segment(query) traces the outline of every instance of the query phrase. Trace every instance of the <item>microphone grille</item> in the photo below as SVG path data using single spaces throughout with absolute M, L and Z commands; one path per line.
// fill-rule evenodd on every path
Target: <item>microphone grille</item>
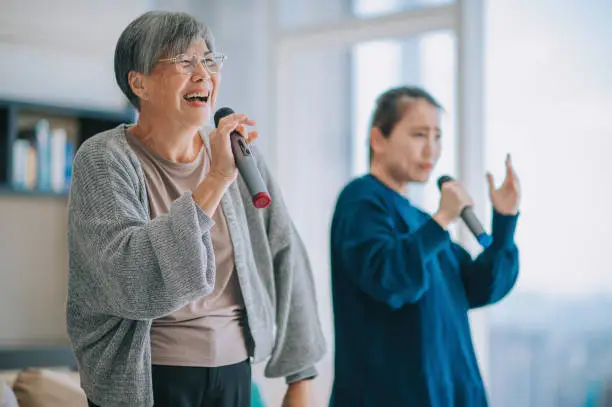
M 438 178 L 437 183 L 438 189 L 441 189 L 443 184 L 450 181 L 453 181 L 453 179 L 451 176 L 447 175 L 443 175 Z
M 218 109 L 214 116 L 214 119 L 215 127 L 218 127 L 219 122 L 222 118 L 234 113 L 233 109 L 232 109 L 228 107 L 223 107 L 219 109 Z

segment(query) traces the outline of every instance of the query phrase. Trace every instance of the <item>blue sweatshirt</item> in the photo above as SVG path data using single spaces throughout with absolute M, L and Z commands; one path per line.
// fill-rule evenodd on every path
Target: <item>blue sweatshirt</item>
M 335 376 L 330 405 L 334 407 L 403 407 L 487 407 L 487 399 L 474 351 L 467 314 L 469 309 L 488 305 L 500 300 L 511 290 L 517 278 L 519 265 L 517 248 L 514 239 L 517 217 L 494 213 L 492 234 L 493 243 L 474 260 L 463 248 L 452 242 L 448 233 L 428 215 L 410 204 L 408 200 L 369 174 L 350 182 L 339 195 L 332 221 L 331 239 L 332 284 L 335 332 Z

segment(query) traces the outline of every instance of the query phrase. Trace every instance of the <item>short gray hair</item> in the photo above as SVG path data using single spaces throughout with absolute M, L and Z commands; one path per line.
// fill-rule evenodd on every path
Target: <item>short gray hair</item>
M 210 29 L 187 13 L 178 12 L 150 11 L 137 18 L 126 27 L 118 40 L 115 51 L 114 62 L 115 76 L 118 86 L 136 108 L 140 110 L 140 99 L 132 90 L 128 80 L 128 72 L 135 71 L 149 75 L 159 58 L 172 57 L 184 52 L 196 41 L 204 40 L 210 51 L 214 51 L 214 38 Z

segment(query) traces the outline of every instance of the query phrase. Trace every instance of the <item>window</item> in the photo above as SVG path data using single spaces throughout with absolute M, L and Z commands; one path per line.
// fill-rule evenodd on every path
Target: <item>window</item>
M 607 187 L 612 169 L 607 153 L 612 150 L 612 123 L 609 118 L 612 110 L 612 58 L 608 52 L 612 29 L 607 18 L 612 14 L 612 3 L 604 0 L 590 2 L 564 1 L 562 6 L 557 2 L 534 2 L 526 0 L 490 0 L 487 12 L 486 83 L 487 114 L 486 143 L 487 167 L 493 170 L 498 181 L 502 181 L 504 154 L 511 152 L 522 182 L 523 204 L 517 239 L 521 253 L 522 270 L 517 287 L 510 297 L 490 310 L 490 383 L 491 403 L 495 406 L 552 407 L 581 406 L 599 395 L 602 387 L 612 381 L 612 270 L 609 254 L 612 249 L 612 237 L 607 229 L 612 225 L 612 197 Z
M 437 6 L 453 3 L 455 0 L 372 0 L 353 0 L 353 7 L 352 7 L 354 15 L 359 18 L 371 18 L 396 13 L 398 12 L 412 10 L 412 11 L 428 7 Z
M 454 3 L 456 0 L 340 0 L 336 1 L 318 0 L 279 0 L 279 20 L 281 27 L 288 29 L 301 28 L 323 24 L 337 24 L 349 19 L 369 19 L 398 13 L 404 11 L 417 11 Z

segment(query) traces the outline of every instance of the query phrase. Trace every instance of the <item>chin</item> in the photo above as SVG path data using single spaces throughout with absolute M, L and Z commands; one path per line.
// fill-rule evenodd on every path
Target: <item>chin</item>
M 200 110 L 189 115 L 189 120 L 194 126 L 201 127 L 207 123 L 209 122 L 211 116 L 209 108 L 205 108 Z
M 427 179 L 423 179 L 417 178 L 415 179 L 411 179 L 410 183 L 417 184 L 423 184 L 427 183 L 428 180 Z
M 411 177 L 411 182 L 416 183 L 427 183 L 431 177 L 431 172 L 426 172 L 428 173 L 423 173 L 415 174 L 413 175 L 415 176 Z

